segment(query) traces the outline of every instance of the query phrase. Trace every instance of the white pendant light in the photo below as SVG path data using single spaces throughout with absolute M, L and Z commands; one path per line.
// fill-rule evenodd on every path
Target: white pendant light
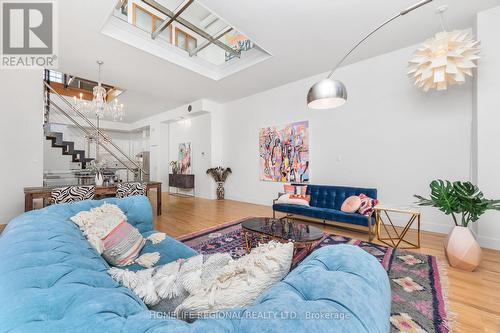
M 425 41 L 421 47 L 417 49 L 409 63 L 409 69 L 408 74 L 416 86 L 426 92 L 432 89 L 441 90 L 445 90 L 451 85 L 466 83 L 466 76 L 473 77 L 473 68 L 477 67 L 474 61 L 479 60 L 480 42 L 473 39 L 471 32 L 467 30 L 457 30 L 449 32 L 445 30 L 442 17 L 448 6 L 440 6 L 437 11 L 441 16 L 441 20 L 443 31 L 438 33 L 432 38 Z

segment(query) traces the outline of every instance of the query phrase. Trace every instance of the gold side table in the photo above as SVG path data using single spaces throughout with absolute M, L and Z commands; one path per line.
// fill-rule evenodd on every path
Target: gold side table
M 394 248 L 411 249 L 415 249 L 420 248 L 420 230 L 421 214 L 417 209 L 411 208 L 398 208 L 379 205 L 373 208 L 376 220 L 377 239 L 384 244 Z M 402 231 L 398 231 L 391 218 L 390 213 L 404 214 L 409 215 L 409 219 Z M 405 238 L 410 228 L 411 228 L 415 221 L 417 222 L 417 244 L 411 242 L 406 239 Z M 388 237 L 381 237 L 381 231 L 382 227 L 385 231 Z M 400 247 L 401 243 L 407 244 L 407 247 Z

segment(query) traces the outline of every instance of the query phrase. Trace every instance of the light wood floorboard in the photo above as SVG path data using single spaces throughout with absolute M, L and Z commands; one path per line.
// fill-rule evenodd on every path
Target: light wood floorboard
M 481 333 L 500 333 L 500 251 L 484 249 L 482 265 L 474 272 L 465 272 L 447 266 L 442 244 L 446 235 L 429 232 L 422 232 L 422 247 L 417 252 L 433 255 L 439 258 L 441 262 L 446 263 L 449 283 L 448 296 L 451 310 L 456 316 L 454 332 Z M 271 207 L 228 200 L 219 201 L 196 198 L 183 198 L 169 195 L 164 192 L 162 216 L 155 218 L 155 225 L 157 229 L 175 237 L 214 226 L 223 223 L 250 216 L 272 216 Z M 326 232 L 366 240 L 367 234 L 344 230 L 334 227 L 315 224 Z M 415 236 L 415 232 L 411 229 L 410 236 Z

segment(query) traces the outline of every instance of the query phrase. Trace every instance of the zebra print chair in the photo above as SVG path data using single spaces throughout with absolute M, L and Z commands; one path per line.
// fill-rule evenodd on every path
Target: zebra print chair
M 117 188 L 116 197 L 119 198 L 123 198 L 133 196 L 142 195 L 146 196 L 147 194 L 147 185 L 139 182 L 134 182 L 132 183 L 119 183 L 117 184 Z
M 51 195 L 50 202 L 53 204 L 69 203 L 93 199 L 95 195 L 95 186 L 67 186 L 65 187 L 55 188 L 51 191 Z

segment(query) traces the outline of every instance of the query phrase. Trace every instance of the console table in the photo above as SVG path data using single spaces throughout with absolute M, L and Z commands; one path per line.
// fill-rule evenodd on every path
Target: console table
M 25 200 L 25 212 L 33 210 L 33 199 L 45 199 L 50 198 L 52 190 L 55 188 L 64 187 L 62 186 L 54 186 L 50 187 L 28 187 L 24 188 Z M 156 189 L 157 213 L 158 216 L 161 215 L 162 201 L 161 194 L 162 196 L 161 186 L 161 182 L 156 182 L 151 181 L 147 182 L 142 182 L 147 185 L 147 190 Z M 110 186 L 95 186 L 95 195 L 115 195 L 117 190 L 117 185 L 112 185 Z
M 177 188 L 177 193 L 174 194 L 179 195 L 181 195 L 178 193 L 178 189 L 191 190 L 189 189 L 193 190 L 193 195 L 194 197 L 195 181 L 195 175 L 193 174 L 169 174 L 169 188 L 173 187 Z

